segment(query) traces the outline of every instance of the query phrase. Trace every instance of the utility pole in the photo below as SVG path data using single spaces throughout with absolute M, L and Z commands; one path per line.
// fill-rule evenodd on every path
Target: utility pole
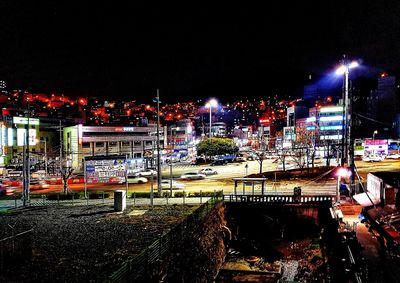
M 30 179 L 30 166 L 29 145 L 29 103 L 27 103 L 27 109 L 26 113 L 27 117 L 27 123 L 25 126 L 24 146 L 23 147 L 23 206 L 26 206 L 29 202 L 29 197 L 30 191 L 29 193 Z
M 60 119 L 59 123 L 60 141 L 60 151 L 59 155 L 60 153 L 59 160 L 59 167 L 60 177 L 62 174 L 62 156 L 63 148 L 62 131 L 62 124 Z
M 160 105 L 159 90 L 157 87 L 157 98 L 156 96 L 157 104 L 157 125 L 156 129 L 157 135 L 156 143 L 157 149 L 157 189 L 159 194 L 161 195 L 162 190 L 161 185 L 161 169 L 160 150 L 160 140 L 159 135 L 160 115 Z
M 45 160 L 45 175 L 47 178 L 48 170 L 48 162 L 47 157 L 48 159 L 47 154 L 47 137 L 45 137 L 44 140 L 45 147 L 44 152 L 45 156 L 44 154 Z

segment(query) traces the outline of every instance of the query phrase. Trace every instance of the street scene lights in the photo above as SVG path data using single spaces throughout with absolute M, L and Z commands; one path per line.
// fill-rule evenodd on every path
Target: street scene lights
M 206 105 L 204 106 L 209 107 L 209 116 L 210 114 L 209 121 L 209 138 L 213 137 L 212 136 L 212 107 L 216 107 L 218 105 L 218 101 L 215 99 L 210 99 L 206 104 Z
M 343 106 L 342 139 L 342 159 L 341 164 L 342 166 L 346 163 L 352 162 L 353 163 L 350 157 L 349 153 L 348 144 L 350 139 L 351 123 L 351 100 L 349 97 L 349 75 L 350 69 L 353 69 L 359 66 L 358 61 L 353 61 L 350 63 L 345 63 L 343 59 L 342 63 L 336 70 L 336 75 L 344 75 L 343 80 L 344 78 L 343 89 Z

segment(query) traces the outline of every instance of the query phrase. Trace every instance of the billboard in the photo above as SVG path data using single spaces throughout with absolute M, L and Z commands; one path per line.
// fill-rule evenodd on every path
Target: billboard
M 125 183 L 126 181 L 127 164 L 125 156 L 96 156 L 94 157 L 85 157 L 85 161 L 86 183 Z

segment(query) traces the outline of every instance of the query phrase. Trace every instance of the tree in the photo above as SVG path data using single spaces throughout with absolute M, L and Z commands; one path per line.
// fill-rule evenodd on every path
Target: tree
M 296 139 L 293 145 L 297 150 L 297 160 L 294 161 L 298 164 L 300 168 L 305 167 L 300 165 L 306 162 L 308 167 L 309 157 L 311 160 L 312 167 L 314 167 L 314 161 L 317 150 L 317 146 L 320 142 L 320 131 L 316 125 L 314 130 L 308 130 L 304 127 L 296 127 Z M 302 161 L 304 153 L 306 153 L 306 161 Z M 306 152 L 302 151 L 305 150 Z
M 197 145 L 197 154 L 199 155 L 203 155 L 203 153 L 206 157 L 208 156 L 209 158 L 216 155 L 235 154 L 237 153 L 239 149 L 235 144 L 233 140 L 234 139 L 226 138 L 206 138 L 208 139 L 204 140 Z
M 64 194 L 68 194 L 69 189 L 68 186 L 68 180 L 71 175 L 73 171 L 73 168 L 71 167 L 64 167 L 64 165 L 61 169 L 61 176 L 63 183 L 63 192 Z

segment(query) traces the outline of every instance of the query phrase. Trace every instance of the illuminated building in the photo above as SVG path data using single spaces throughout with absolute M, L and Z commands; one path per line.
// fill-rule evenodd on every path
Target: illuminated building
M 63 138 L 64 150 L 68 158 L 71 162 L 73 168 L 81 168 L 81 162 L 85 156 L 90 156 L 103 155 L 107 156 L 112 155 L 127 155 L 128 159 L 139 160 L 142 162 L 144 157 L 153 158 L 156 145 L 156 125 L 150 125 L 145 127 L 97 126 L 90 126 L 76 125 L 69 127 L 65 127 L 63 133 Z M 159 131 L 160 135 L 161 148 L 166 148 L 167 136 L 167 127 L 161 127 Z

